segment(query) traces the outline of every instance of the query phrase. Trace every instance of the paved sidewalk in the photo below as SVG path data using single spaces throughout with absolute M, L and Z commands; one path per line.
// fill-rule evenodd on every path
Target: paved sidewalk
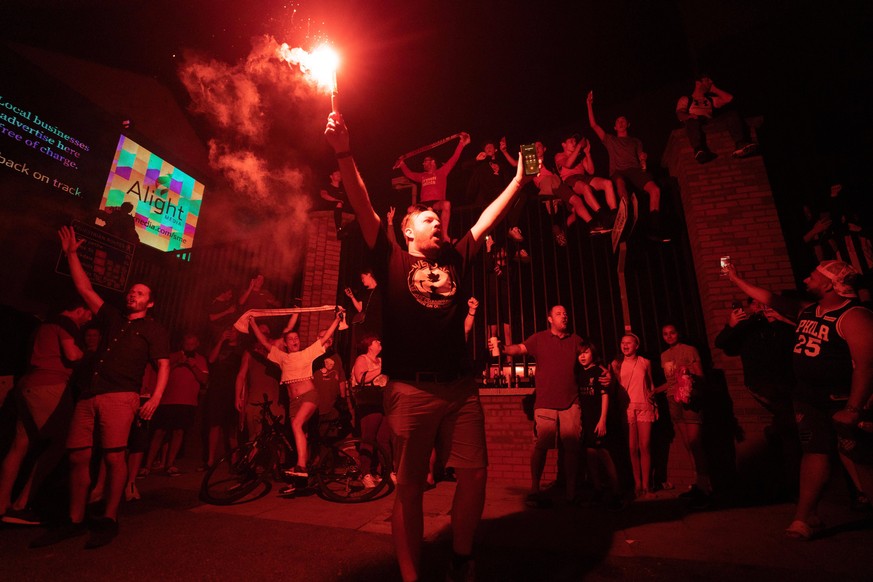
M 726 508 L 691 513 L 671 492 L 661 492 L 656 499 L 633 503 L 623 512 L 555 504 L 552 508 L 535 510 L 523 506 L 524 490 L 492 481 L 478 538 L 477 565 L 480 580 L 673 580 L 681 578 L 716 580 L 871 580 L 873 528 L 847 509 L 845 500 L 832 493 L 821 510 L 827 524 L 843 524 L 812 543 L 786 540 L 781 532 L 791 519 L 792 508 L 789 504 Z M 143 500 L 123 506 L 120 537 L 107 548 L 84 552 L 82 537 L 40 550 L 27 550 L 27 544 L 41 529 L 5 526 L 0 531 L 0 579 L 49 580 L 71 575 L 90 580 L 249 580 L 268 577 L 311 582 L 339 580 L 398 580 L 391 549 L 390 518 L 393 494 L 368 504 L 346 505 L 327 502 L 314 495 L 292 499 L 278 498 L 274 491 L 254 501 L 228 507 L 204 505 L 195 498 L 201 474 L 192 472 L 173 479 L 156 474 L 140 482 Z M 430 580 L 443 580 L 450 549 L 447 531 L 454 483 L 442 483 L 426 493 L 424 569 Z

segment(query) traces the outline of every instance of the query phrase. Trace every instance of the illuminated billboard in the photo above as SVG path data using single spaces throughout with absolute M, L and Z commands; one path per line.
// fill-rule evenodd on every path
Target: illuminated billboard
M 102 217 L 108 222 L 115 222 L 112 217 L 122 213 L 124 219 L 130 214 L 133 218 L 132 224 L 140 242 L 164 251 L 173 251 L 192 248 L 204 190 L 204 185 L 160 157 L 141 146 L 129 137 L 122 135 L 119 140 L 104 191 L 100 207 Z

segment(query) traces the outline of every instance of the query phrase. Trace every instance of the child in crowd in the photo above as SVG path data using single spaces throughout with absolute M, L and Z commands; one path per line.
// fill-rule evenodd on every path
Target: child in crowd
M 651 463 L 650 444 L 652 425 L 656 419 L 656 409 L 652 401 L 653 385 L 651 374 L 651 365 L 649 360 L 637 354 L 640 343 L 639 337 L 631 332 L 622 336 L 620 343 L 621 354 L 612 362 L 613 375 L 618 379 L 628 398 L 627 416 L 629 435 L 629 450 L 633 469 L 637 495 L 645 499 L 654 498 L 651 488 Z
M 609 490 L 610 496 L 607 502 L 607 508 L 614 510 L 623 509 L 623 502 L 619 485 L 616 469 L 605 443 L 607 435 L 607 417 L 609 405 L 609 389 L 602 386 L 600 379 L 607 369 L 598 362 L 598 351 L 596 345 L 583 339 L 578 348 L 577 382 L 579 389 L 579 403 L 582 417 L 583 437 L 588 470 L 595 491 L 593 500 L 596 504 L 604 499 L 604 481 Z

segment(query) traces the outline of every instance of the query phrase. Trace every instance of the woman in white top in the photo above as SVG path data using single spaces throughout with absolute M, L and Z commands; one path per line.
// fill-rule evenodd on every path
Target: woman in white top
M 279 365 L 281 370 L 281 384 L 288 390 L 290 399 L 289 414 L 298 455 L 297 464 L 287 473 L 293 476 L 308 477 L 307 465 L 308 457 L 307 439 L 304 427 L 317 409 L 317 394 L 312 373 L 312 362 L 325 352 L 325 345 L 331 338 L 342 318 L 344 310 L 338 306 L 336 316 L 324 335 L 302 351 L 300 348 L 300 338 L 296 331 L 286 331 L 283 337 L 286 351 L 273 344 L 256 325 L 254 316 L 250 320 L 250 326 L 261 345 L 268 350 L 268 359 Z
M 650 361 L 637 354 L 640 342 L 637 335 L 630 333 L 623 335 L 620 342 L 621 353 L 612 363 L 613 374 L 627 394 L 628 400 L 627 416 L 629 436 L 629 447 L 637 493 L 644 498 L 651 498 L 651 466 L 650 443 L 652 425 L 656 418 L 655 407 L 652 402 L 653 386 Z

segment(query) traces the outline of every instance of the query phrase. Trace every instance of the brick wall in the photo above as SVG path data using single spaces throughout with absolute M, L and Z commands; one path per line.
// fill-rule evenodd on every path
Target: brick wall
M 525 395 L 533 392 L 533 389 L 480 389 L 480 397 L 485 414 L 485 423 L 489 460 L 489 479 L 506 482 L 525 487 L 530 486 L 530 458 L 533 442 L 533 424 L 526 416 L 522 407 L 522 400 Z M 550 450 L 542 482 L 546 484 L 555 479 L 557 466 L 556 461 L 556 451 Z
M 310 213 L 310 217 L 307 235 L 307 245 L 304 257 L 303 276 L 302 305 L 306 307 L 336 304 L 337 298 L 341 249 L 341 243 L 337 239 L 333 221 L 333 211 L 315 211 Z M 300 321 L 299 330 L 302 345 L 308 345 L 316 339 L 318 330 L 328 327 L 333 320 L 335 313 L 326 311 L 302 317 Z M 344 222 L 351 221 L 351 215 L 346 215 Z
M 720 276 L 719 258 L 727 254 L 745 278 L 768 289 L 778 290 L 794 288 L 794 279 L 762 157 L 733 160 L 730 155 L 735 147 L 726 129 L 715 121 L 707 129 L 707 141 L 711 150 L 719 155 L 714 161 L 701 165 L 695 161 L 684 129 L 673 131 L 661 162 L 678 182 L 700 296 L 709 346 L 713 346 L 715 337 L 724 326 L 733 300 L 746 300 L 731 282 Z M 737 445 L 737 460 L 741 473 L 744 460 L 761 448 L 763 427 L 769 423 L 769 416 L 744 388 L 741 361 L 713 348 L 713 365 L 724 372 L 735 415 L 747 439 Z M 671 451 L 671 470 L 690 475 L 687 458 L 677 438 Z M 761 119 L 753 119 L 751 125 L 758 125 Z

